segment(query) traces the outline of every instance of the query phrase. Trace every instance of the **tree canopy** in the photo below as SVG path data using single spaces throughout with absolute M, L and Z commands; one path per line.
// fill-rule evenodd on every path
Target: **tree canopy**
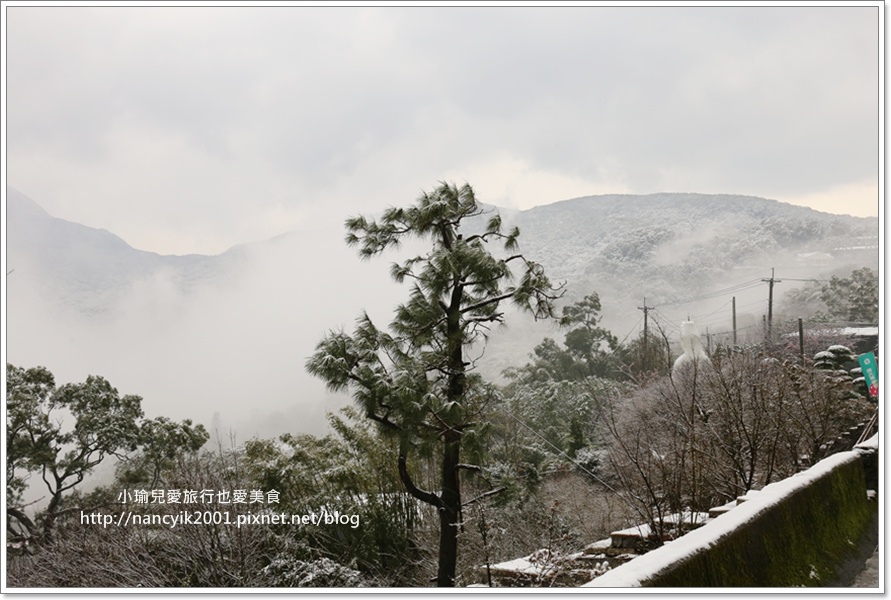
M 842 278 L 834 275 L 828 283 L 822 286 L 820 297 L 827 306 L 829 319 L 859 323 L 877 324 L 879 315 L 878 304 L 879 299 L 878 288 L 878 274 L 871 269 L 865 267 L 852 272 L 850 278 Z
M 484 340 L 491 326 L 505 322 L 502 304 L 507 301 L 538 318 L 556 318 L 554 302 L 562 292 L 553 286 L 541 266 L 518 253 L 519 229 L 502 230 L 501 216 L 492 213 L 482 228 L 472 234 L 468 229 L 487 213 L 477 202 L 472 186 L 441 183 L 432 193 L 423 193 L 413 207 L 388 209 L 377 222 L 361 216 L 346 220 L 346 240 L 366 260 L 413 237 L 431 242 L 430 251 L 391 266 L 394 281 L 411 283 L 408 300 L 397 307 L 388 333 L 376 327 L 366 313 L 359 317 L 354 334 L 334 330 L 320 342 L 306 366 L 310 373 L 323 379 L 331 390 L 350 391 L 369 419 L 376 421 L 385 432 L 397 436 L 400 440 L 397 467 L 405 489 L 416 498 L 436 507 L 440 513 L 440 544 L 437 582 L 441 587 L 454 585 L 458 529 L 461 517 L 460 471 L 477 469 L 460 461 L 462 446 L 471 449 L 484 429 L 486 409 L 495 394 L 475 371 L 476 360 L 470 357 L 470 348 Z M 413 454 L 428 455 L 439 448 L 442 479 L 438 493 L 418 488 L 407 464 Z M 495 253 L 488 246 L 494 243 L 501 247 Z
M 142 398 L 135 395 L 122 395 L 103 377 L 91 375 L 83 382 L 56 386 L 53 374 L 43 366 L 26 369 L 7 364 L 7 514 L 19 525 L 10 532 L 28 539 L 38 535 L 45 541 L 51 541 L 54 523 L 62 508 L 62 498 L 109 456 L 125 459 L 134 451 L 142 449 L 141 455 L 155 461 L 174 456 L 186 449 L 196 450 L 209 438 L 202 425 L 192 426 L 191 421 L 175 424 L 164 418 L 145 422 L 141 406 Z M 35 524 L 22 509 L 22 496 L 28 484 L 28 478 L 35 473 L 39 475 L 49 495 L 49 502 L 42 514 L 41 524 Z
M 787 313 L 804 315 L 817 322 L 832 323 L 877 324 L 879 315 L 878 273 L 874 270 L 866 267 L 852 271 L 849 277 L 832 276 L 829 280 L 821 284 L 815 281 L 787 293 L 784 297 L 784 308 Z
M 568 328 L 562 348 L 554 339 L 546 338 L 534 348 L 531 362 L 518 369 L 510 369 L 506 374 L 511 378 L 528 382 L 545 381 L 576 381 L 594 376 L 598 377 L 619 378 L 618 368 L 620 366 L 615 353 L 619 346 L 617 338 L 608 330 L 600 326 L 602 306 L 599 296 L 596 292 L 592 292 L 579 301 L 562 308 L 561 325 Z

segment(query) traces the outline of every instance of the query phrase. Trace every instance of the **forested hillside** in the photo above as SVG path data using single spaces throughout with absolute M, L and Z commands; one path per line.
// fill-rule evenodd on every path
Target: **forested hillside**
M 526 247 L 548 267 L 555 278 L 569 280 L 578 290 L 601 289 L 604 284 L 624 293 L 644 293 L 656 302 L 674 299 L 709 289 L 727 278 L 729 272 L 750 268 L 763 269 L 782 264 L 795 264 L 797 255 L 818 252 L 833 254 L 836 267 L 852 259 L 847 251 L 838 251 L 864 238 L 878 246 L 878 220 L 828 214 L 772 200 L 748 196 L 664 193 L 643 196 L 621 195 L 590 196 L 539 207 L 516 214 L 514 221 L 524 233 Z M 871 257 L 877 262 L 877 246 Z

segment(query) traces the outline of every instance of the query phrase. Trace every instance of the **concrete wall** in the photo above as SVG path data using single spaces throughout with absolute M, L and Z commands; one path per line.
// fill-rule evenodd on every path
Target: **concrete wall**
M 874 487 L 878 481 L 878 435 L 853 450 L 828 457 L 807 471 L 768 486 L 743 503 L 697 530 L 612 570 L 588 583 L 585 587 L 775 587 L 830 586 L 840 579 L 842 569 L 862 552 L 862 540 L 873 535 L 877 525 L 878 500 L 867 498 L 867 482 Z

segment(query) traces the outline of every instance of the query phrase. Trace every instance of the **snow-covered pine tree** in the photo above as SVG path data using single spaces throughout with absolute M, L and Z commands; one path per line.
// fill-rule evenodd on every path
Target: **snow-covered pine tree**
M 412 207 L 387 209 L 378 222 L 360 216 L 346 220 L 347 244 L 358 247 L 361 258 L 370 258 L 412 237 L 431 241 L 430 251 L 392 266 L 391 275 L 399 283 L 412 281 L 408 301 L 398 307 L 388 333 L 377 328 L 366 313 L 360 316 L 355 333 L 332 332 L 319 343 L 307 363 L 308 372 L 324 380 L 332 391 L 350 390 L 367 417 L 379 423 L 382 430 L 399 438 L 398 472 L 405 489 L 416 498 L 437 508 L 441 519 L 437 586 L 454 586 L 462 502 L 459 472 L 479 468 L 461 462 L 462 447 L 479 434 L 485 423 L 486 404 L 492 399 L 491 389 L 476 372 L 467 351 L 474 344 L 483 340 L 492 325 L 503 323 L 502 303 L 508 301 L 539 318 L 556 318 L 554 303 L 562 293 L 552 285 L 541 266 L 517 252 L 518 228 L 503 233 L 500 215 L 492 215 L 482 233 L 465 235 L 461 224 L 484 214 L 470 185 L 441 184 L 431 193 L 424 193 Z M 441 478 L 438 492 L 422 490 L 413 480 L 408 464 L 412 457 L 439 449 Z M 490 242 L 502 243 L 505 257 L 496 257 L 487 247 Z M 521 275 L 516 279 L 511 269 L 518 265 Z

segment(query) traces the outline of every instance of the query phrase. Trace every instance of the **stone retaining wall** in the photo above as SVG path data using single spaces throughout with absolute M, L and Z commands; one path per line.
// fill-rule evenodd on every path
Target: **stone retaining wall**
M 804 472 L 766 487 L 750 499 L 696 530 L 661 547 L 615 568 L 585 585 L 589 587 L 782 587 L 825 586 L 838 579 L 840 567 L 860 551 L 860 542 L 875 525 L 878 503 L 876 493 L 868 499 L 867 483 L 874 487 L 878 480 L 878 435 L 853 450 L 828 457 Z

